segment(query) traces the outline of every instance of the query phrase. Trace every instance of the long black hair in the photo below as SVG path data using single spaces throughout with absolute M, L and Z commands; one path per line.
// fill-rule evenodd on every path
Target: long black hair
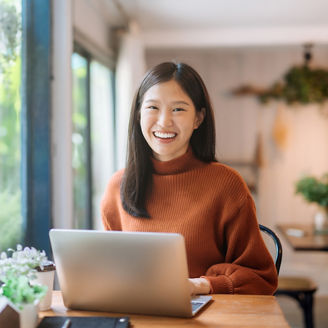
M 128 146 L 126 166 L 120 188 L 120 192 L 122 203 L 124 210 L 134 217 L 143 218 L 150 218 L 145 205 L 147 194 L 151 187 L 153 170 L 151 161 L 152 151 L 150 147 L 147 143 L 142 133 L 140 123 L 140 110 L 143 100 L 144 94 L 153 86 L 159 83 L 167 82 L 171 80 L 175 80 L 190 98 L 197 112 L 204 109 L 204 119 L 198 128 L 194 130 L 190 140 L 190 144 L 194 154 L 199 160 L 206 162 L 216 161 L 215 156 L 215 129 L 214 116 L 212 107 L 208 92 L 202 79 L 198 73 L 191 67 L 185 63 L 164 62 L 154 67 L 147 72 L 136 93 L 133 101 L 130 116 L 128 135 Z

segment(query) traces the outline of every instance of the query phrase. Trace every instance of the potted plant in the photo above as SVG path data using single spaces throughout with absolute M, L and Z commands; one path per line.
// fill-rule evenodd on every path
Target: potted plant
M 38 250 L 33 247 L 30 248 L 28 247 L 23 248 L 22 246 L 18 244 L 16 250 L 8 249 L 8 253 L 11 253 L 10 261 L 10 265 L 16 264 L 27 269 L 22 273 L 25 274 L 30 270 L 31 271 L 30 282 L 32 284 L 37 284 L 44 285 L 48 287 L 47 293 L 39 303 L 39 310 L 43 311 L 49 309 L 51 305 L 52 294 L 55 270 L 55 266 L 53 262 L 48 260 L 45 251 Z
M 313 176 L 306 176 L 297 181 L 296 186 L 296 193 L 302 194 L 305 199 L 309 202 L 313 202 L 317 204 L 321 211 L 315 215 L 315 225 L 316 231 L 321 232 L 328 232 L 328 172 L 321 177 L 322 178 L 317 178 Z
M 1 294 L 9 300 L 17 309 L 19 313 L 20 321 L 20 328 L 35 328 L 37 324 L 38 320 L 38 303 L 46 293 L 48 287 L 40 285 L 31 285 L 27 276 L 17 276 L 12 272 L 8 271 L 1 279 L 3 284 L 1 287 Z
M 0 295 L 4 296 L 12 303 L 14 308 L 19 312 L 20 322 L 20 328 L 35 328 L 38 320 L 38 309 L 37 307 L 38 303 L 46 293 L 48 287 L 37 284 L 31 284 L 31 280 L 35 279 L 34 269 L 30 268 L 26 261 L 20 261 L 12 257 L 8 257 L 6 252 L 2 252 L 0 259 Z
M 2 252 L 0 256 L 0 295 L 5 297 L 18 309 L 20 316 L 20 328 L 33 328 L 37 325 L 39 306 L 44 300 L 48 290 L 52 291 L 52 284 L 48 283 L 49 287 L 43 282 L 39 283 L 38 276 L 40 274 L 44 274 L 43 271 L 47 268 L 54 268 L 53 263 L 48 260 L 44 251 L 39 251 L 34 248 L 22 247 L 21 245 L 17 245 L 17 250 L 10 249 L 6 252 Z M 51 300 L 51 293 L 50 295 L 50 302 Z

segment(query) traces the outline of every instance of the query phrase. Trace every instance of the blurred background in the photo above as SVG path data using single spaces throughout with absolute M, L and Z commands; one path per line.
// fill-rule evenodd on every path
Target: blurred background
M 281 274 L 309 276 L 318 284 L 316 308 L 317 327 L 327 326 L 323 310 L 328 310 L 328 253 L 316 251 L 294 251 L 277 229 L 277 225 L 287 223 L 313 226 L 315 216 L 322 207 L 315 202 L 309 203 L 294 189 L 298 180 L 307 175 L 320 177 L 328 172 L 328 25 L 327 17 L 328 5 L 327 0 L 278 0 L 274 1 L 252 0 L 153 0 L 0 0 L 0 252 L 20 242 L 50 251 L 48 232 L 49 228 L 71 228 L 102 229 L 99 210 L 101 198 L 110 176 L 117 170 L 124 167 L 129 111 L 135 89 L 148 68 L 163 61 L 180 61 L 188 63 L 199 72 L 208 88 L 215 111 L 218 160 L 237 169 L 245 179 L 255 199 L 259 221 L 275 230 L 281 239 L 284 251 Z M 282 300 L 282 306 L 294 328 L 302 325 L 301 312 L 296 303 Z

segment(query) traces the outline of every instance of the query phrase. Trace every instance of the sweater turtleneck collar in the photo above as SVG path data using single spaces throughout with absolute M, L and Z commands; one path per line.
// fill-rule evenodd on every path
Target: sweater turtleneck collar
M 179 157 L 168 161 L 160 161 L 152 157 L 151 159 L 153 164 L 154 173 L 160 175 L 168 175 L 177 174 L 189 171 L 193 169 L 199 168 L 207 164 L 199 160 L 195 157 L 190 146 L 186 153 Z

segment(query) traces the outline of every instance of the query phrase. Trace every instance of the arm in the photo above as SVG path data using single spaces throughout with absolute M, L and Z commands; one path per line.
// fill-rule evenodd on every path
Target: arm
M 225 263 L 215 264 L 208 269 L 205 276 L 210 283 L 213 293 L 257 294 L 273 294 L 277 286 L 277 274 L 273 260 L 267 249 L 261 236 L 256 217 L 254 202 L 248 194 L 242 205 L 231 218 L 224 220 L 220 220 L 219 224 L 220 238 L 223 238 L 225 251 Z

